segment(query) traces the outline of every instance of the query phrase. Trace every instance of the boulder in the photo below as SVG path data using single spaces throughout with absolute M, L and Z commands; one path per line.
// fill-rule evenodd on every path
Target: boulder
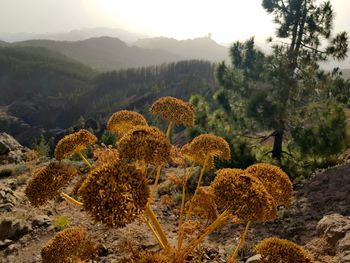
M 345 236 L 348 231 L 350 231 L 350 217 L 346 217 L 339 214 L 332 214 L 330 215 L 324 216 L 318 223 L 316 229 L 318 235 L 321 236 L 325 237 L 329 244 L 333 246 L 335 246 L 337 242 Z
M 3 219 L 0 223 L 0 240 L 4 240 L 8 239 L 13 240 L 17 240 L 21 238 L 24 235 L 32 231 L 32 229 L 30 225 L 26 222 L 24 220 L 20 220 L 15 218 L 5 218 L 7 219 Z
M 323 217 L 318 223 L 316 228 L 317 234 L 325 239 L 329 245 L 331 252 L 338 255 L 340 259 L 339 263 L 350 263 L 350 217 L 343 216 L 339 214 L 332 214 Z
M 27 149 L 24 147 L 15 139 L 10 135 L 6 133 L 0 133 L 0 165 L 4 164 L 13 163 L 19 163 L 25 160 L 25 154 Z
M 32 226 L 37 228 L 42 227 L 46 227 L 51 225 L 51 219 L 46 215 L 39 215 L 35 216 L 31 221 L 32 221 Z
M 350 263 L 350 231 L 348 231 L 343 239 L 340 240 L 338 244 L 337 250 L 340 256 L 340 263 Z
M 4 188 L 5 189 L 0 190 L 0 212 L 8 212 L 12 210 L 17 203 L 19 198 L 18 197 L 12 189 L 8 187 Z

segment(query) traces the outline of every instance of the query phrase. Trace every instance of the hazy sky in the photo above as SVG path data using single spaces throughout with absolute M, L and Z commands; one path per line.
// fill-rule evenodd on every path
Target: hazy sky
M 219 42 L 225 43 L 240 39 L 245 39 L 253 35 L 264 39 L 275 31 L 269 15 L 261 7 L 261 0 L 178 0 L 174 1 L 162 0 L 0 0 L 0 32 L 17 32 L 48 33 L 69 31 L 75 29 L 99 27 L 120 28 L 135 32 L 156 36 L 160 35 L 180 39 L 192 38 L 212 33 L 212 37 Z M 350 0 L 331 0 L 336 13 L 335 24 L 335 29 L 350 31 Z

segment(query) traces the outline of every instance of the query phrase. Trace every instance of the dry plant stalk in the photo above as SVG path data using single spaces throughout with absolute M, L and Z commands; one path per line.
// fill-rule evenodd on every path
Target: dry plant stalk
M 238 253 L 246 238 L 249 228 L 255 222 L 262 222 L 276 218 L 277 214 L 276 209 L 277 205 L 289 205 L 292 198 L 292 185 L 287 175 L 278 167 L 268 164 L 256 164 L 244 170 L 236 169 L 223 169 L 216 171 L 216 177 L 210 186 L 202 186 L 202 180 L 208 170 L 215 168 L 214 159 L 227 160 L 231 158 L 230 146 L 223 138 L 210 134 L 199 135 L 180 149 L 170 144 L 170 133 L 174 125 L 192 126 L 194 122 L 194 108 L 188 103 L 172 97 L 165 97 L 157 100 L 150 108 L 150 113 L 158 116 L 167 122 L 168 126 L 165 134 L 157 128 L 148 125 L 146 120 L 140 113 L 125 110 L 114 113 L 110 118 L 107 125 L 108 129 L 119 136 L 116 148 L 95 148 L 94 156 L 98 159 L 92 166 L 83 154 L 82 158 L 90 167 L 90 171 L 79 187 L 79 201 L 61 192 L 76 175 L 76 171 L 61 160 L 68 158 L 75 153 L 81 154 L 81 150 L 96 143 L 97 138 L 85 129 L 65 137 L 56 145 L 55 156 L 61 162 L 52 162 L 46 167 L 36 172 L 25 191 L 28 198 L 35 207 L 45 205 L 49 200 L 59 195 L 76 205 L 83 206 L 94 222 L 100 222 L 111 228 L 121 228 L 139 218 L 155 237 L 162 251 L 158 253 L 143 251 L 134 251 L 130 245 L 131 257 L 123 259 L 119 262 L 162 262 L 183 263 L 189 255 L 194 253 L 209 234 L 228 222 L 242 223 L 246 226 L 233 254 L 229 256 L 229 262 L 236 262 Z M 166 233 L 152 207 L 162 169 L 169 163 L 173 163 L 183 168 L 184 174 L 167 173 L 167 177 L 175 184 L 183 188 L 179 210 L 178 241 L 174 244 L 169 243 Z M 49 258 L 51 251 L 61 251 L 69 260 L 78 262 L 85 259 L 81 249 L 76 250 L 78 241 L 86 240 L 86 233 L 82 230 L 76 229 L 57 234 L 43 249 L 43 259 Z M 273 239 L 265 241 L 257 246 L 257 251 L 270 259 L 272 248 L 282 255 L 286 246 L 293 249 L 297 258 L 305 258 L 304 262 L 310 262 L 303 251 L 285 241 L 277 241 Z M 201 167 L 195 191 L 192 196 L 186 194 L 187 185 L 196 165 Z M 149 166 L 154 166 L 155 180 L 153 186 L 148 186 L 147 171 Z M 162 198 L 165 204 L 170 199 Z M 285 262 L 286 258 L 277 258 Z

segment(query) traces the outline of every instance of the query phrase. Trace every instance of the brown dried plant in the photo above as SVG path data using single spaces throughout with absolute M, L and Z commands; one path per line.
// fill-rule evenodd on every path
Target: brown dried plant
M 140 170 L 137 170 L 135 166 L 120 161 L 115 163 L 108 163 L 91 171 L 79 190 L 80 195 L 82 198 L 84 208 L 94 221 L 103 223 L 110 227 L 123 227 L 127 224 L 134 221 L 137 217 L 139 215 L 143 213 L 149 196 L 149 191 L 145 177 L 142 174 Z
M 229 262 L 236 262 L 238 253 L 244 242 L 251 223 L 272 220 L 277 216 L 276 205 L 289 205 L 292 194 L 291 183 L 287 175 L 277 167 L 266 164 L 253 165 L 245 170 L 235 169 L 221 169 L 216 172 L 216 177 L 210 186 L 200 186 L 206 171 L 215 168 L 215 158 L 228 161 L 231 157 L 229 144 L 222 138 L 211 134 L 202 134 L 180 148 L 170 145 L 170 134 L 173 124 L 194 125 L 194 112 L 192 106 L 188 103 L 172 97 L 164 97 L 156 101 L 150 108 L 150 112 L 170 122 L 166 134 L 155 127 L 149 126 L 143 115 L 130 111 L 120 111 L 113 114 L 108 122 L 107 128 L 120 136 L 116 149 L 103 147 L 93 147 L 95 160 L 93 165 L 81 154 L 81 150 L 97 142 L 97 138 L 85 129 L 66 136 L 56 145 L 55 156 L 59 161 L 77 152 L 90 167 L 88 175 L 82 178 L 77 200 L 61 192 L 78 173 L 75 169 L 61 162 L 54 162 L 36 172 L 26 189 L 26 194 L 30 202 L 35 206 L 44 205 L 48 200 L 60 195 L 75 204 L 81 206 L 89 214 L 93 221 L 102 223 L 109 227 L 123 227 L 139 218 L 147 226 L 158 242 L 162 250 L 158 253 L 143 251 L 139 252 L 131 251 L 133 255 L 119 262 L 159 262 L 182 263 L 199 248 L 205 238 L 219 227 L 229 222 L 244 223 L 246 227 L 234 252 L 229 258 Z M 167 178 L 182 189 L 179 211 L 178 238 L 176 244 L 169 242 L 167 235 L 151 206 L 155 196 L 162 169 L 170 164 L 181 167 L 181 174 L 167 173 Z M 55 262 L 53 252 L 68 256 L 71 262 L 84 260 L 77 241 L 84 244 L 86 235 L 81 229 L 59 234 L 43 248 L 43 260 Z M 192 196 L 186 193 L 188 181 L 197 166 L 201 166 L 197 181 L 197 186 Z M 147 178 L 152 170 L 156 173 L 154 185 L 149 187 Z M 169 198 L 163 197 L 163 203 L 171 202 Z
M 151 105 L 150 110 L 151 114 L 160 116 L 162 119 L 166 120 L 171 123 L 181 124 L 189 126 L 194 126 L 194 119 L 195 115 L 194 110 L 192 105 L 182 100 L 170 96 L 168 97 L 163 97 L 157 100 Z
M 29 182 L 25 190 L 25 193 L 30 202 L 33 206 L 38 207 L 46 204 L 50 200 L 60 195 L 62 190 L 77 176 L 78 172 L 74 167 L 63 163 L 57 162 L 52 162 L 44 168 L 40 168 L 36 170 L 32 178 Z
M 127 132 L 136 126 L 148 126 L 146 119 L 140 114 L 134 111 L 122 110 L 112 114 L 112 115 L 109 119 L 107 125 L 107 129 L 115 133 L 120 137 L 121 137 Z
M 284 263 L 296 263 L 294 262 L 303 263 L 313 263 L 314 261 L 312 257 L 306 250 L 292 242 L 287 240 L 273 237 L 271 237 L 263 240 L 255 246 L 256 252 L 260 254 L 262 262 L 277 263 L 283 262 Z
M 245 171 L 247 172 L 261 181 L 264 186 L 274 199 L 277 205 L 289 206 L 291 202 L 293 189 L 292 188 L 292 184 L 287 174 L 282 171 L 279 167 L 269 164 L 263 163 L 259 163 L 249 166 Z
M 138 126 L 132 129 L 121 138 L 118 143 L 118 149 L 120 158 L 135 161 L 143 161 L 148 164 L 159 165 L 166 163 L 170 156 L 170 149 L 171 147 L 169 142 L 164 135 L 159 129 L 155 127 L 142 126 Z
M 97 142 L 97 137 L 88 131 L 84 129 L 81 129 L 80 131 L 70 134 L 61 139 L 57 144 L 55 150 L 55 159 L 60 160 L 71 157 L 75 153 L 79 154 L 81 150 L 82 150 L 92 145 Z
M 98 148 L 94 149 L 93 155 L 96 160 L 94 163 L 93 167 L 95 168 L 107 163 L 113 163 L 117 162 L 120 158 L 119 159 L 119 154 L 117 149 L 109 147 L 96 147 Z
M 41 250 L 42 262 L 45 263 L 69 263 L 76 262 L 76 263 L 91 259 L 95 253 L 95 249 L 94 245 L 90 239 L 86 230 L 82 228 L 78 227 L 68 228 L 58 233 L 50 240 L 47 243 Z

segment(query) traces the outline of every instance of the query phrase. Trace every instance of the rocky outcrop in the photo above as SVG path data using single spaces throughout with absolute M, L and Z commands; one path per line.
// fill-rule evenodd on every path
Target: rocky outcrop
M 350 263 L 350 217 L 339 215 L 341 214 L 332 214 L 323 217 L 319 222 L 316 229 L 318 235 L 326 240 L 328 244 L 330 249 L 330 253 L 333 253 L 339 256 L 339 263 Z
M 19 142 L 10 135 L 6 133 L 0 133 L 0 165 L 12 163 L 19 163 L 25 160 L 25 154 L 27 150 L 27 148 L 23 147 Z
M 17 203 L 19 198 L 11 188 L 6 187 L 6 188 L 0 190 L 0 212 L 11 212 Z

